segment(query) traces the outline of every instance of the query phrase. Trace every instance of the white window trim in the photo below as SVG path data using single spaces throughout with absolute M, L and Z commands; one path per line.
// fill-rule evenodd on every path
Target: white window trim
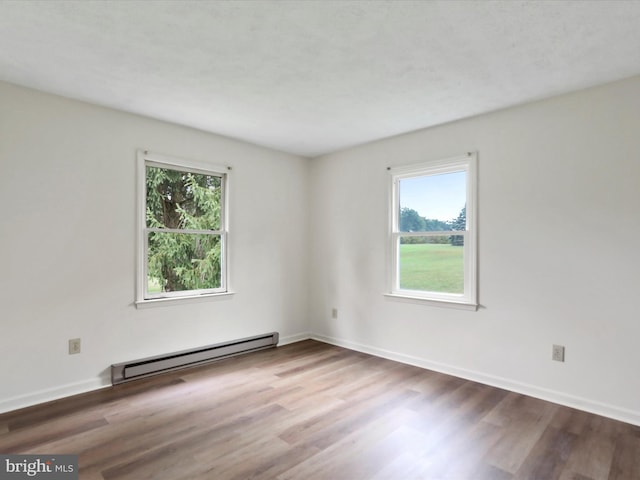
M 389 281 L 388 290 L 385 294 L 388 298 L 422 304 L 472 310 L 477 310 L 478 305 L 477 296 L 477 155 L 474 151 L 463 155 L 414 165 L 389 168 L 390 179 L 389 200 L 390 209 L 389 218 L 389 272 L 388 277 Z M 428 235 L 461 235 L 465 237 L 464 247 L 464 294 L 455 294 L 399 289 L 399 236 L 424 236 L 425 232 L 413 233 L 399 232 L 399 193 L 398 184 L 401 179 L 424 175 L 432 175 L 456 172 L 463 170 L 467 172 L 466 178 L 467 182 L 466 195 L 467 231 L 428 232 Z
M 201 301 L 206 300 L 216 300 L 235 294 L 230 288 L 229 275 L 228 216 L 229 173 L 232 167 L 208 164 L 150 152 L 146 150 L 137 150 L 137 240 L 136 307 L 143 308 Z M 146 202 L 146 166 L 175 169 L 197 173 L 222 176 L 222 188 L 223 208 L 221 212 L 221 230 L 217 233 L 221 234 L 221 287 L 216 289 L 198 290 L 193 290 L 186 292 L 167 292 L 161 296 L 145 298 L 147 279 Z

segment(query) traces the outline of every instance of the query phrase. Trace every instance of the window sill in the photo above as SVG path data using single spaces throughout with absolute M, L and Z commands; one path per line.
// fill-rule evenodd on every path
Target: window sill
M 390 300 L 399 301 L 407 303 L 412 303 L 448 308 L 472 311 L 477 311 L 478 307 L 478 304 L 453 301 L 449 300 L 438 300 L 415 296 L 404 295 L 392 293 L 386 293 L 383 295 Z
M 206 301 L 225 300 L 232 298 L 235 292 L 229 291 L 228 292 L 198 295 L 181 297 L 161 298 L 137 301 L 134 303 L 137 309 L 153 308 L 156 307 L 195 303 Z

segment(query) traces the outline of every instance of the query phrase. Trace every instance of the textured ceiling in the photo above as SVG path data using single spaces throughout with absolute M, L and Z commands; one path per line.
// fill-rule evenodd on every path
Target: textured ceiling
M 0 0 L 0 80 L 210 131 L 308 157 L 541 98 L 640 74 L 640 1 L 236 1 L 26 1 Z

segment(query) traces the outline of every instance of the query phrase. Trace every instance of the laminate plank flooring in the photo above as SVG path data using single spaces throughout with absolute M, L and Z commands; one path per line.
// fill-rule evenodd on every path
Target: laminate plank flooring
M 303 479 L 350 480 L 501 480 L 516 479 L 605 480 L 640 479 L 640 427 L 634 426 L 507 391 L 310 340 L 145 379 L 0 415 L 0 453 L 79 454 L 80 479 L 87 480 L 229 480 L 260 479 L 291 480 Z

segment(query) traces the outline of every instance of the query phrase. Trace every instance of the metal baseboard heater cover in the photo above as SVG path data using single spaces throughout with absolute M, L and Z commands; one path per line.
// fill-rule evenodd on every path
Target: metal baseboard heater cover
M 173 353 L 111 365 L 111 380 L 114 385 L 166 372 L 198 365 L 233 356 L 264 349 L 276 347 L 279 337 L 278 331 L 266 334 L 250 337 Z

